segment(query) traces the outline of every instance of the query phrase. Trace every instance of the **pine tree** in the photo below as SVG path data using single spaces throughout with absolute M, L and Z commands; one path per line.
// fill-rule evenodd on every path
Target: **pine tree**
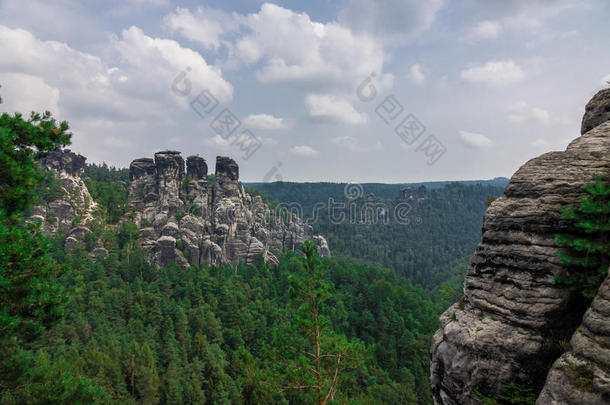
M 319 405 L 324 405 L 335 399 L 340 385 L 340 378 L 343 372 L 351 368 L 356 368 L 363 351 L 363 345 L 359 342 L 349 342 L 345 336 L 335 334 L 330 328 L 327 319 L 322 312 L 324 304 L 331 296 L 331 287 L 323 278 L 323 269 L 317 256 L 315 245 L 310 241 L 305 241 L 301 249 L 305 256 L 304 260 L 305 274 L 301 279 L 294 277 L 291 280 L 290 294 L 294 304 L 298 307 L 296 313 L 296 330 L 299 335 L 293 338 L 291 346 L 304 345 L 296 356 L 291 359 L 287 375 L 292 381 L 283 387 L 283 390 L 297 390 L 313 392 L 313 397 L 309 397 L 312 402 Z
M 571 290 L 580 291 L 585 298 L 592 299 L 596 294 L 598 287 L 608 274 L 608 269 L 610 265 L 610 187 L 600 175 L 593 184 L 587 184 L 584 188 L 587 194 L 582 197 L 580 206 L 576 209 L 572 207 L 560 207 L 562 218 L 569 221 L 573 227 L 569 233 L 560 234 L 556 236 L 556 241 L 559 246 L 565 248 L 558 256 L 567 269 L 566 273 L 556 278 L 559 282 L 564 284 Z
M 159 402 L 158 392 L 159 384 L 159 377 L 156 368 L 152 351 L 147 343 L 144 343 L 139 349 L 137 353 L 137 362 L 135 374 L 135 388 L 142 405 L 153 405 Z
M 54 402 L 49 398 L 79 398 L 83 402 L 93 402 L 103 396 L 103 390 L 96 388 L 88 380 L 72 377 L 69 368 L 48 366 L 45 358 L 31 350 L 43 332 L 62 318 L 68 297 L 57 281 L 57 277 L 63 269 L 55 261 L 51 254 L 51 244 L 40 231 L 39 225 L 24 222 L 25 213 L 36 199 L 36 189 L 44 177 L 35 161 L 48 152 L 69 144 L 71 136 L 67 122 L 57 123 L 47 111 L 44 115 L 33 113 L 27 121 L 19 113 L 12 116 L 5 114 L 0 115 L 0 403 L 35 403 Z

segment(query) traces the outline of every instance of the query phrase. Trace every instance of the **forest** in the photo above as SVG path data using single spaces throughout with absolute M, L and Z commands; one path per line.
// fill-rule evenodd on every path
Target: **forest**
M 207 404 L 350 403 L 356 404 L 393 403 L 430 404 L 429 369 L 429 343 L 440 313 L 461 296 L 459 279 L 427 288 L 384 265 L 372 265 L 340 255 L 320 260 L 306 243 L 302 252 L 281 253 L 279 265 L 270 267 L 261 259 L 257 265 L 192 266 L 183 270 L 174 264 L 161 269 L 148 262 L 138 243 L 138 227 L 122 218 L 127 208 L 126 190 L 127 170 L 98 165 L 88 165 L 83 176 L 93 198 L 102 207 L 89 225 L 92 234 L 72 249 L 65 248 L 63 233 L 43 234 L 38 224 L 25 221 L 32 204 L 57 197 L 57 178 L 38 169 L 36 161 L 47 151 L 70 144 L 68 124 L 56 122 L 50 115 L 34 115 L 28 119 L 4 114 L 0 117 L 2 174 L 0 201 L 1 328 L 0 397 L 2 403 L 124 403 L 142 404 L 177 403 Z M 352 238 L 352 256 L 365 258 L 370 247 Z M 95 240 L 102 240 L 109 255 L 91 255 Z M 468 192 L 469 186 L 454 185 L 448 188 L 458 196 Z M 475 185 L 481 198 L 491 190 Z
M 407 277 L 413 282 L 427 288 L 437 288 L 444 282 L 463 273 L 480 238 L 483 218 L 488 202 L 501 195 L 504 189 L 502 178 L 490 181 L 471 183 L 453 182 L 437 183 L 420 196 L 412 199 L 399 198 L 402 185 L 363 184 L 354 199 L 348 198 L 344 192 L 350 185 L 331 183 L 307 183 L 301 186 L 294 183 L 255 184 L 247 189 L 255 193 L 262 190 L 280 203 L 280 209 L 296 202 L 302 207 L 302 215 L 313 226 L 315 233 L 324 235 L 334 256 L 348 257 L 376 266 L 392 269 L 399 275 Z M 315 215 L 311 215 L 316 204 L 321 204 Z M 411 185 L 414 191 L 417 185 Z M 401 208 L 404 212 L 401 219 Z

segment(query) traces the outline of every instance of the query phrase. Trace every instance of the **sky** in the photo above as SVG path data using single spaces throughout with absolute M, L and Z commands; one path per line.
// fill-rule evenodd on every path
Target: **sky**
M 204 157 L 212 169 L 216 155 L 230 156 L 239 163 L 241 181 L 311 181 L 396 183 L 441 180 L 487 179 L 499 176 L 510 177 L 523 163 L 547 151 L 562 150 L 579 135 L 585 103 L 610 80 L 610 2 L 603 0 L 580 1 L 568 0 L 380 0 L 236 1 L 110 0 L 102 2 L 63 0 L 0 0 L 0 112 L 51 111 L 56 119 L 68 121 L 73 133 L 72 150 L 86 156 L 92 162 L 127 168 L 131 161 L 167 149 Z

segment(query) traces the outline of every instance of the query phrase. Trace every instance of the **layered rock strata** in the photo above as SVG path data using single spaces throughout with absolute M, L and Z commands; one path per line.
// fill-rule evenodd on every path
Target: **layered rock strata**
M 554 280 L 564 269 L 557 255 L 559 249 L 555 241 L 555 235 L 567 230 L 568 224 L 559 217 L 558 205 L 579 205 L 585 183 L 591 183 L 596 175 L 610 175 L 610 123 L 605 112 L 610 104 L 600 105 L 605 100 L 610 101 L 610 90 L 599 92 L 588 105 L 583 122 L 584 134 L 572 142 L 564 152 L 551 152 L 529 161 L 517 171 L 506 188 L 504 195 L 493 202 L 485 215 L 482 237 L 469 266 L 464 283 L 464 298 L 446 311 L 440 319 L 440 328 L 434 336 L 431 351 L 431 382 L 435 404 L 449 405 L 482 404 L 484 397 L 498 398 L 510 385 L 531 388 L 537 393 L 544 387 L 538 403 L 608 403 L 608 389 L 610 382 L 606 360 L 610 359 L 610 346 L 607 339 L 610 322 L 607 281 L 583 320 L 584 305 L 577 293 L 572 293 Z M 587 375 L 594 376 L 590 396 L 579 395 L 578 381 L 569 379 L 570 364 L 582 365 L 595 357 L 600 363 Z M 562 351 L 561 343 L 571 338 L 573 350 L 558 361 L 548 377 L 549 370 Z M 597 350 L 587 340 L 601 338 Z M 582 327 L 574 334 L 582 319 Z
M 555 362 L 547 377 L 546 382 L 537 402 L 540 405 L 591 405 L 610 404 L 610 278 L 607 278 L 598 291 L 597 295 L 584 316 L 581 324 L 572 337 L 569 343 L 569 350 Z

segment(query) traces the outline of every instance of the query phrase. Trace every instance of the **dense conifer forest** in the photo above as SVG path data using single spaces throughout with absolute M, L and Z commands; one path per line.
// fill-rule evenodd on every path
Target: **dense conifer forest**
M 270 266 L 261 259 L 257 265 L 194 266 L 184 269 L 173 264 L 161 269 L 148 262 L 138 243 L 138 228 L 129 221 L 127 194 L 128 171 L 100 165 L 87 165 L 83 178 L 98 208 L 85 241 L 68 250 L 64 243 L 64 229 L 50 235 L 26 220 L 32 205 L 57 198 L 59 180 L 51 173 L 41 171 L 35 161 L 47 151 L 70 143 L 68 127 L 46 115 L 29 118 L 4 114 L 1 118 L 3 167 L 7 168 L 2 184 L 0 241 L 2 318 L 0 387 L 2 403 L 176 403 L 211 404 L 318 403 L 318 399 L 344 403 L 430 403 L 429 372 L 429 343 L 440 313 L 460 296 L 458 271 L 463 270 L 457 253 L 469 247 L 460 240 L 444 239 L 457 247 L 432 262 L 436 246 L 430 243 L 426 270 L 447 259 L 451 264 L 418 279 L 419 272 L 402 272 L 395 264 L 414 252 L 405 241 L 413 240 L 418 230 L 394 223 L 383 227 L 354 224 L 341 227 L 320 221 L 315 226 L 330 236 L 338 257 L 319 259 L 312 250 L 279 254 L 279 265 Z M 455 219 L 455 235 L 468 232 L 468 243 L 474 243 L 478 230 L 467 225 L 468 219 L 482 213 L 486 194 L 498 194 L 497 187 L 454 185 L 431 191 L 413 211 L 430 222 L 434 217 L 436 233 L 420 238 L 418 250 L 440 233 L 447 216 Z M 388 245 L 388 257 L 397 257 L 396 261 L 384 262 L 384 256 L 371 255 L 384 241 L 384 229 L 388 237 L 406 245 Z M 101 240 L 109 255 L 92 255 L 96 241 Z M 311 367 L 316 352 L 320 363 Z M 469 211 L 472 217 L 458 218 Z
M 372 265 L 388 268 L 418 284 L 428 288 L 435 288 L 464 271 L 470 257 L 480 239 L 483 217 L 488 202 L 502 194 L 504 187 L 503 178 L 485 182 L 427 183 L 433 186 L 417 193 L 418 188 L 425 184 L 411 185 L 406 195 L 413 194 L 412 198 L 401 195 L 404 185 L 357 184 L 356 199 L 347 198 L 351 185 L 331 183 L 307 183 L 302 185 L 278 182 L 269 184 L 256 183 L 248 189 L 254 192 L 262 190 L 281 203 L 278 208 L 297 211 L 292 203 L 297 203 L 301 214 L 314 228 L 315 232 L 324 235 L 334 256 L 341 256 L 359 260 Z

